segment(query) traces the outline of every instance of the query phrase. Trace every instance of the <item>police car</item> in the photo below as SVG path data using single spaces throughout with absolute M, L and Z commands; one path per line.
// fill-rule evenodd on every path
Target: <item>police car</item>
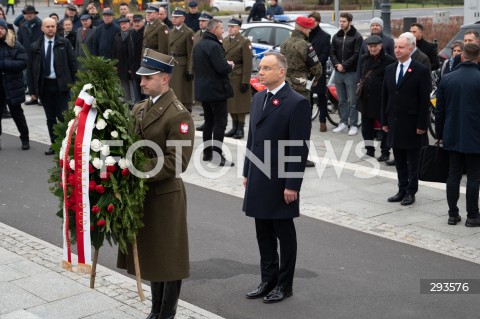
M 243 24 L 241 30 L 242 35 L 251 40 L 254 57 L 254 69 L 256 69 L 260 60 L 263 56 L 263 52 L 270 50 L 280 50 L 280 46 L 291 34 L 295 27 L 295 20 L 299 15 L 275 15 L 271 21 L 268 20 Z M 326 32 L 332 36 L 336 34 L 339 29 L 332 25 L 324 23 L 320 23 L 320 27 Z

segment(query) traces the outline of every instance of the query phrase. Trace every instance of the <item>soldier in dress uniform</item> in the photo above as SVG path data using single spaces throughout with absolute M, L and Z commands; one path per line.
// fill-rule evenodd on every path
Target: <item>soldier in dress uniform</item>
M 172 79 L 170 85 L 179 99 L 186 108 L 191 112 L 193 104 L 193 74 L 190 68 L 190 61 L 192 58 L 194 32 L 184 24 L 186 13 L 187 12 L 180 8 L 176 8 L 172 14 L 172 22 L 174 26 L 170 32 L 168 38 L 168 53 L 176 59 L 176 66 L 172 75 Z
M 252 61 L 253 57 L 251 44 L 249 40 L 240 34 L 240 28 L 242 24 L 241 20 L 233 17 L 228 23 L 228 31 L 229 35 L 223 39 L 223 46 L 225 50 L 225 56 L 227 60 L 233 61 L 235 66 L 233 71 L 228 75 L 235 95 L 227 100 L 227 107 L 232 119 L 232 129 L 224 134 L 227 137 L 232 137 L 239 139 L 244 138 L 244 127 L 246 114 L 250 112 L 251 98 L 251 92 L 250 79 L 252 71 Z
M 206 31 L 207 25 L 209 20 L 213 19 L 213 15 L 210 12 L 206 11 L 202 11 L 199 18 L 199 23 L 200 29 L 195 33 L 193 41 L 193 47 L 202 39 L 203 35 Z M 194 74 L 193 69 L 193 57 L 190 61 L 190 66 L 191 74 Z M 198 131 L 203 131 L 204 123 L 202 124 L 195 129 Z M 201 105 L 200 101 L 195 100 L 195 105 Z M 204 114 L 200 114 L 201 116 Z
M 146 48 L 141 66 L 136 73 L 142 77 L 141 85 L 145 93 L 149 98 L 135 105 L 132 112 L 136 122 L 136 133 L 143 139 L 154 143 L 160 147 L 163 154 L 157 154 L 153 151 L 146 151 L 147 161 L 142 171 L 147 172 L 160 168 L 158 172 L 146 177 L 148 188 L 144 203 L 143 218 L 144 227 L 140 229 L 137 237 L 138 253 L 142 279 L 151 282 L 152 300 L 152 309 L 147 319 L 167 318 L 171 319 L 175 318 L 182 280 L 189 277 L 189 264 L 187 214 L 185 187 L 179 175 L 187 169 L 193 151 L 194 131 L 194 124 L 190 114 L 176 97 L 169 85 L 174 63 L 174 58 Z M 128 254 L 119 253 L 117 263 L 118 268 L 127 269 L 130 274 L 135 274 L 132 251 L 130 246 Z M 182 142 L 181 155 L 177 155 L 175 141 Z M 180 162 L 181 171 L 177 171 L 177 167 Z M 173 141 L 174 145 L 166 144 Z
M 148 48 L 164 54 L 168 54 L 168 39 L 169 29 L 164 23 L 159 20 L 159 8 L 150 3 L 146 11 L 146 16 L 147 24 L 145 28 L 143 42 L 143 49 Z
M 288 66 L 286 77 L 287 81 L 295 91 L 301 94 L 310 101 L 310 89 L 315 86 L 317 82 L 320 78 L 322 73 L 322 67 L 317 55 L 311 44 L 306 41 L 310 32 L 316 25 L 315 19 L 301 16 L 296 19 L 295 29 L 292 33 L 290 38 L 286 39 L 281 45 L 281 53 L 287 58 Z M 315 166 L 314 162 L 307 160 L 306 167 L 311 167 Z

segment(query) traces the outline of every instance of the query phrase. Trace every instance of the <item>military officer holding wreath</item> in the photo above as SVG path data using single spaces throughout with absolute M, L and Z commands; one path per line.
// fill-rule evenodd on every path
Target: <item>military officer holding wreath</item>
M 182 280 L 189 277 L 189 257 L 186 196 L 183 180 L 178 176 L 187 169 L 193 151 L 194 131 L 194 124 L 190 114 L 176 97 L 169 85 L 170 77 L 174 68 L 174 58 L 146 48 L 141 66 L 136 73 L 141 77 L 141 86 L 148 99 L 136 104 L 132 110 L 136 123 L 136 132 L 141 139 L 154 143 L 163 151 L 159 154 L 149 148 L 145 151 L 147 158 L 146 164 L 143 168 L 148 188 L 144 202 L 143 217 L 144 227 L 140 229 L 137 237 L 138 253 L 142 280 L 151 281 L 152 301 L 152 309 L 147 319 L 175 318 Z M 130 274 L 135 273 L 131 247 L 128 254 L 119 253 L 117 264 L 119 268 L 127 269 Z M 177 148 L 181 149 L 181 153 L 177 156 Z
M 147 23 L 145 27 L 143 42 L 143 49 L 148 48 L 164 54 L 168 54 L 168 39 L 169 29 L 164 23 L 160 21 L 159 16 L 159 8 L 151 4 L 150 4 L 146 11 L 146 17 Z
M 223 46 L 225 50 L 225 56 L 228 61 L 234 61 L 234 67 L 229 76 L 230 81 L 234 91 L 234 96 L 227 100 L 227 107 L 232 119 L 232 129 L 224 134 L 225 136 L 240 139 L 244 138 L 244 127 L 246 114 L 250 112 L 251 98 L 251 93 L 250 80 L 252 69 L 252 61 L 253 57 L 251 44 L 249 40 L 240 34 L 240 28 L 242 24 L 241 20 L 233 17 L 228 23 L 228 36 L 223 39 Z
M 184 24 L 186 13 L 187 12 L 180 8 L 176 8 L 172 14 L 172 22 L 174 26 L 169 34 L 168 41 L 168 46 L 169 54 L 176 60 L 176 64 L 170 84 L 178 98 L 191 113 L 193 104 L 193 74 L 190 68 L 190 60 L 192 59 L 192 55 L 194 32 Z

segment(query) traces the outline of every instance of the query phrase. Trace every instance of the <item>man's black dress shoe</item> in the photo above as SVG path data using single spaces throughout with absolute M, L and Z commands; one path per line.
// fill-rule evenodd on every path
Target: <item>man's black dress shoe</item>
M 315 162 L 308 160 L 306 161 L 306 165 L 304 166 L 309 167 L 315 167 Z
M 3 113 L 2 117 L 5 118 L 10 118 L 12 117 L 10 112 L 5 108 L 3 112 Z
M 466 227 L 480 227 L 480 216 L 474 219 L 468 219 L 467 217 L 465 224 Z
M 275 283 L 271 282 L 261 282 L 259 286 L 255 289 L 247 293 L 246 296 L 248 299 L 252 299 L 261 298 L 269 294 L 275 287 Z
M 209 154 L 203 154 L 202 160 L 205 161 L 211 161 L 212 159 L 212 155 L 211 153 Z
M 399 192 L 397 194 L 393 196 L 388 198 L 388 202 L 401 202 L 405 196 L 405 193 Z
M 379 161 L 377 162 L 384 162 L 389 160 L 389 155 L 386 155 L 385 154 L 381 155 L 380 158 L 379 156 L 377 160 Z
M 203 131 L 204 127 L 204 122 L 203 124 L 197 127 L 196 128 L 197 131 Z
M 411 205 L 415 202 L 415 195 L 410 194 L 406 194 L 402 200 L 401 203 L 402 206 L 406 206 Z
M 30 146 L 29 141 L 22 141 L 22 150 L 29 150 L 30 148 Z
M 266 303 L 273 303 L 280 302 L 286 298 L 292 296 L 293 294 L 292 289 L 284 286 L 276 286 L 270 293 L 264 297 L 263 302 Z
M 389 160 L 385 161 L 385 164 L 388 166 L 395 166 L 395 159 L 391 159 L 393 160 Z
M 45 155 L 54 155 L 55 153 L 55 152 L 52 148 L 51 146 L 46 152 L 45 150 Z
M 159 313 L 150 313 L 148 317 L 145 319 L 158 319 Z
M 451 225 L 455 225 L 461 221 L 461 217 L 460 216 L 456 216 L 454 217 L 449 217 L 448 220 L 448 224 Z
M 227 160 L 222 154 L 221 157 L 220 161 L 219 166 L 228 166 L 232 167 L 235 166 L 235 163 Z

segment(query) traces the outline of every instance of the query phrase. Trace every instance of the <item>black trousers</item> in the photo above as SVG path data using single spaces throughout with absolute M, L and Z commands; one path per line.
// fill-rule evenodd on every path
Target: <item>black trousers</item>
M 29 131 L 24 113 L 21 104 L 9 104 L 10 113 L 18 130 L 20 134 L 20 139 L 23 141 L 29 141 Z M 6 106 L 7 102 L 5 96 L 2 82 L 3 82 L 0 78 L 0 135 L 2 134 L 2 130 L 1 121 L 3 117 L 4 110 Z
M 158 282 L 151 282 L 152 302 L 152 313 L 157 314 L 159 319 L 167 319 L 174 318 L 176 311 L 178 303 L 180 293 L 182 281 L 177 279 L 176 281 Z
M 419 155 L 419 149 L 401 149 L 393 148 L 393 152 L 395 159 L 395 165 L 397 172 L 399 192 L 407 194 L 415 195 L 418 190 L 418 177 Z
M 467 219 L 475 219 L 479 214 L 479 203 L 480 167 L 480 154 L 468 154 L 451 151 L 449 155 L 449 172 L 446 185 L 447 200 L 449 208 L 449 216 L 454 217 L 459 215 L 459 209 L 457 205 L 459 197 L 460 183 L 464 169 L 465 167 L 467 173 L 466 196 L 466 201 Z
M 361 116 L 362 120 L 362 136 L 364 140 L 366 145 L 366 149 L 374 149 L 373 142 L 377 132 L 374 128 L 375 118 L 368 117 L 362 114 Z M 382 155 L 390 155 L 390 148 L 386 144 L 386 139 L 387 133 L 381 130 L 382 137 L 380 146 Z
M 262 281 L 271 282 L 275 282 L 279 285 L 291 288 L 293 284 L 293 280 L 296 262 L 297 250 L 297 245 L 296 232 L 293 219 L 281 219 L 277 220 L 257 219 L 256 217 L 255 221 L 257 241 L 259 247 L 261 260 L 260 264 Z M 280 247 L 280 258 L 277 249 L 277 240 L 279 241 Z
M 317 93 L 317 101 L 319 109 L 319 119 L 320 123 L 326 123 L 327 109 L 327 98 L 326 75 L 326 67 L 322 64 L 323 69 L 324 71 L 318 81 L 317 85 L 311 93 L 311 98 L 310 100 L 312 103 L 313 99 L 313 93 Z
M 227 101 L 225 99 L 224 101 L 212 102 L 201 102 L 204 110 L 204 117 L 205 121 L 203 131 L 203 139 L 205 148 L 204 151 L 205 154 L 212 153 L 213 150 L 221 154 L 222 152 L 220 145 L 223 143 L 225 131 L 228 123 Z M 212 148 L 212 136 L 217 145 Z
M 43 91 L 40 94 L 40 98 L 42 102 L 47 121 L 47 125 L 50 138 L 52 145 L 54 142 L 56 137 L 53 131 L 53 127 L 57 122 L 57 120 L 63 121 L 64 118 L 63 113 L 67 109 L 70 96 L 70 92 L 68 91 L 60 92 L 58 88 L 57 79 L 49 79 L 45 78 L 44 81 Z

